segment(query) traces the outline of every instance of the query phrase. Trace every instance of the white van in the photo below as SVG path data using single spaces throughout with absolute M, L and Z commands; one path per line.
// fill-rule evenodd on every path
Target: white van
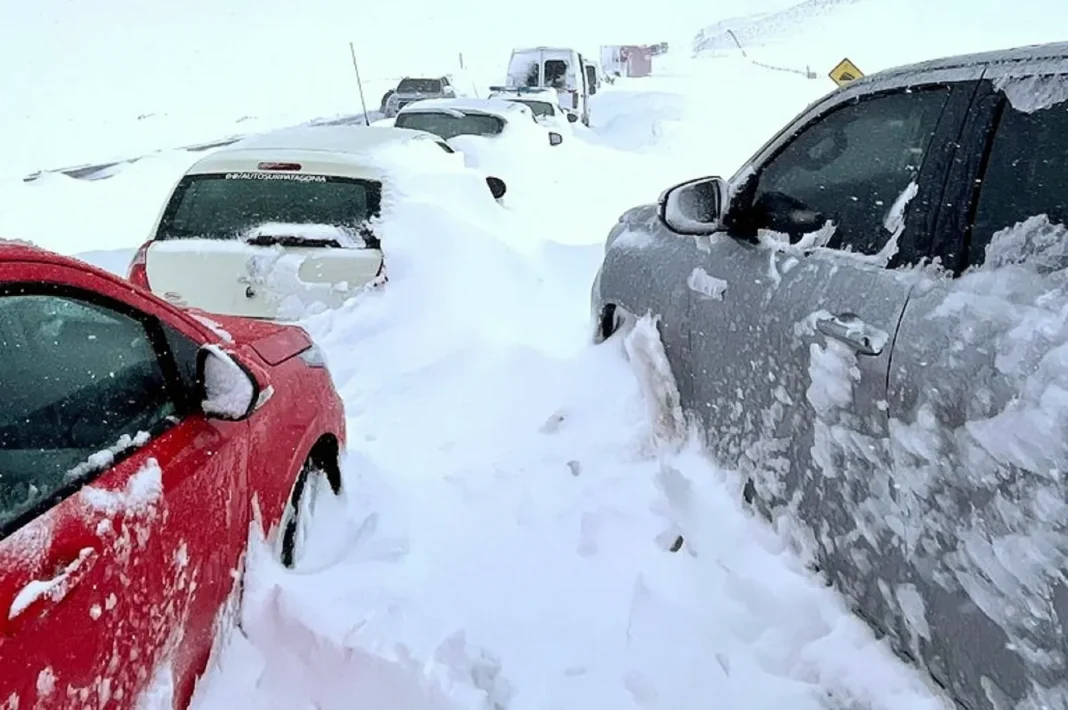
M 565 111 L 577 115 L 584 125 L 589 125 L 589 98 L 592 94 L 585 68 L 586 63 L 582 55 L 571 48 L 535 47 L 531 48 L 513 49 L 508 68 L 506 84 L 513 86 L 540 87 L 555 89 L 559 98 L 559 104 Z

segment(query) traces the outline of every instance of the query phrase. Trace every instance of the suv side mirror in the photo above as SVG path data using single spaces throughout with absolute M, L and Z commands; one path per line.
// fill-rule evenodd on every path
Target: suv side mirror
M 238 359 L 218 346 L 209 344 L 201 347 L 197 356 L 197 381 L 201 389 L 200 396 L 202 410 L 207 417 L 232 421 L 240 421 L 248 418 L 258 407 L 261 397 L 261 384 L 247 366 Z
M 568 123 L 574 123 L 578 122 L 579 119 L 577 115 L 569 112 L 570 113 L 566 113 Z
M 556 146 L 560 145 L 563 141 L 563 137 L 561 134 L 554 132 L 549 132 L 549 142 L 551 146 Z
M 506 194 L 506 183 L 500 178 L 490 176 L 486 178 L 486 182 L 494 198 L 495 199 L 499 199 Z
M 673 232 L 684 235 L 707 235 L 718 231 L 729 202 L 729 189 L 726 181 L 719 177 L 704 177 L 677 185 L 665 191 L 661 196 L 659 202 L 659 218 Z

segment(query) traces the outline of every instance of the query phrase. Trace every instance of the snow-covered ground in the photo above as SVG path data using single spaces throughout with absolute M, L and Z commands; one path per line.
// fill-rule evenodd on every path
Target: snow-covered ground
M 593 123 L 535 165 L 521 160 L 504 219 L 458 214 L 428 192 L 421 205 L 382 224 L 390 286 L 304 323 L 323 348 L 347 408 L 349 439 L 343 498 L 320 498 L 307 564 L 293 573 L 280 568 L 260 539 L 250 543 L 241 629 L 222 639 L 194 701 L 196 708 L 578 709 L 805 708 L 937 709 L 941 702 L 814 578 L 776 533 L 741 510 L 739 484 L 732 472 L 707 460 L 678 424 L 672 386 L 649 322 L 599 348 L 589 345 L 588 294 L 604 237 L 619 213 L 680 179 L 702 174 L 728 175 L 779 126 L 832 84 L 753 66 L 733 51 L 689 52 L 695 29 L 716 21 L 705 4 L 675 0 L 642 23 L 594 3 L 567 33 L 552 24 L 557 14 L 515 11 L 516 31 L 485 33 L 470 18 L 496 11 L 487 1 L 453 14 L 438 9 L 413 22 L 384 6 L 347 3 L 232 3 L 226 11 L 207 1 L 160 7 L 114 9 L 46 0 L 0 8 L 0 26 L 29 28 L 0 47 L 0 62 L 27 68 L 2 76 L 0 127 L 6 160 L 0 175 L 0 235 L 27 239 L 123 273 L 133 249 L 144 240 L 169 188 L 197 155 L 168 147 L 355 110 L 348 40 L 362 46 L 371 103 L 376 105 L 388 77 L 457 64 L 459 50 L 480 88 L 497 80 L 512 44 L 585 41 L 590 48 L 647 30 L 636 41 L 672 40 L 673 50 L 648 80 L 621 81 L 593 99 Z M 793 3 L 768 1 L 719 15 L 767 12 L 746 37 L 753 58 L 824 72 L 846 54 L 869 72 L 902 60 L 1051 39 L 1068 21 L 1064 3 L 947 2 L 930 9 L 919 0 L 804 3 L 819 12 L 775 15 Z M 161 151 L 93 183 L 53 174 L 25 184 L 21 175 L 37 169 Z M 81 58 L 61 66 L 45 57 L 58 50 Z

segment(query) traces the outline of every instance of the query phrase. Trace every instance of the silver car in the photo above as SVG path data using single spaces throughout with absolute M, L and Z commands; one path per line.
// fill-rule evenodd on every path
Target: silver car
M 611 229 L 591 295 L 598 342 L 648 313 L 655 317 L 688 416 L 704 431 L 710 451 L 724 466 L 740 472 L 739 497 L 787 529 L 817 570 L 898 653 L 922 667 L 961 706 L 975 710 L 1068 707 L 1068 226 L 1068 43 L 946 59 L 895 69 L 852 82 L 811 105 L 760 149 L 729 181 L 710 176 L 673 186 L 654 204 L 632 208 Z
M 384 102 L 383 113 L 386 118 L 395 117 L 399 111 L 407 105 L 423 99 L 442 98 L 456 98 L 456 91 L 448 76 L 426 78 L 406 77 L 400 81 L 395 89 Z

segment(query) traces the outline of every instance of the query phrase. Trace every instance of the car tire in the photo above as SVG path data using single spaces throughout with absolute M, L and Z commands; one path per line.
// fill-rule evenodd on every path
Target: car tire
M 280 562 L 284 567 L 292 569 L 298 565 L 303 554 L 309 525 L 314 515 L 315 501 L 321 493 L 323 486 L 328 486 L 334 495 L 340 495 L 341 491 L 340 473 L 336 461 L 322 460 L 314 451 L 303 464 L 294 484 L 292 492 L 283 514 L 280 531 Z

